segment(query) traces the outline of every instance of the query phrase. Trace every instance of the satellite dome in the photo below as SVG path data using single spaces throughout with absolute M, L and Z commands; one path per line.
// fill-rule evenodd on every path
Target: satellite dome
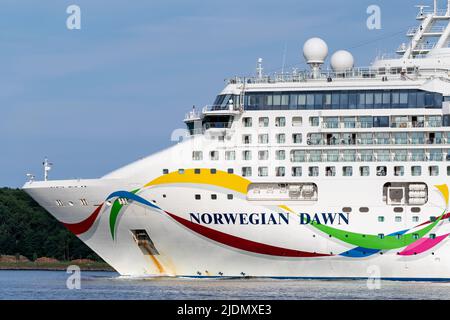
M 303 49 L 303 53 L 306 60 L 308 64 L 323 64 L 328 54 L 328 47 L 325 41 L 319 38 L 311 38 L 305 42 Z
M 343 72 L 352 69 L 354 65 L 354 59 L 351 53 L 345 50 L 341 50 L 334 53 L 331 58 L 331 66 L 334 72 Z

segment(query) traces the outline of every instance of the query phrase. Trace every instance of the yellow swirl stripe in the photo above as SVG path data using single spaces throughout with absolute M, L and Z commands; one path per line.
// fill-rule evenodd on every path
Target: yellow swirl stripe
M 195 173 L 195 169 L 187 169 L 182 172 L 174 172 L 161 176 L 146 184 L 144 187 L 148 187 L 167 184 L 201 184 L 212 185 L 224 188 L 227 188 L 243 194 L 247 194 L 248 185 L 252 182 L 237 175 L 217 170 L 216 173 L 212 173 L 210 169 L 201 169 L 199 174 Z

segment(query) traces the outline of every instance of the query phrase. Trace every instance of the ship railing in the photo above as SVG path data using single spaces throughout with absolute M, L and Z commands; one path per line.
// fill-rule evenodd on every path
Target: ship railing
M 421 19 L 426 17 L 430 15 L 433 15 L 439 17 L 444 17 L 448 16 L 448 11 L 445 9 L 440 9 L 436 10 L 432 9 L 426 9 L 421 12 L 418 13 L 417 18 L 417 19 Z
M 220 111 L 238 111 L 240 106 L 232 104 L 227 104 L 229 105 L 208 105 L 204 107 L 202 111 L 203 113 L 207 112 Z
M 296 71 L 291 73 L 287 73 L 268 75 L 261 77 L 254 76 L 248 77 L 236 77 L 226 80 L 230 84 L 259 84 L 276 83 L 297 82 L 322 81 L 349 80 L 372 79 L 378 79 L 385 78 L 386 80 L 393 79 L 397 79 L 405 76 L 405 74 L 411 75 L 416 77 L 420 76 L 419 70 L 416 68 L 407 68 L 404 70 L 401 68 L 387 68 L 383 67 L 375 68 L 369 67 L 367 68 L 355 68 L 339 72 L 331 70 L 322 70 L 319 74 L 309 71 Z M 437 69 L 433 69 L 433 71 L 440 71 Z M 420 71 L 426 70 L 425 69 L 421 69 Z
M 201 113 L 197 111 L 193 110 L 190 112 L 185 114 L 185 121 L 194 120 L 202 119 L 201 118 Z

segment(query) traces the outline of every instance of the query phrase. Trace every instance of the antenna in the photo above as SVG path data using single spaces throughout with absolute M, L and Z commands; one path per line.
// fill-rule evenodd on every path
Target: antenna
M 437 12 L 437 0 L 434 0 L 434 13 L 436 16 Z
M 286 62 L 287 46 L 287 43 L 285 43 L 285 46 L 283 54 L 282 65 L 282 75 L 284 75 L 284 71 Z
M 256 70 L 258 79 L 262 79 L 263 72 L 263 68 L 262 65 L 263 60 L 262 58 L 258 58 L 257 62 L 257 66 Z
M 35 175 L 31 173 L 27 173 L 26 175 L 29 180 L 30 184 L 32 182 L 34 182 L 35 176 Z
M 44 160 L 43 164 L 44 170 L 44 181 L 48 181 L 48 174 L 51 169 L 52 169 L 53 163 L 51 163 L 49 162 L 47 156 Z

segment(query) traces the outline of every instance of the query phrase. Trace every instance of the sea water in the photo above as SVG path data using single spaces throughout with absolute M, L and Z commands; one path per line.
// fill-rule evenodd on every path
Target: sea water
M 30 299 L 63 300 L 88 299 L 92 300 L 105 299 L 134 300 L 145 299 L 149 300 L 196 299 L 246 300 L 251 299 L 292 299 L 296 300 L 315 299 L 321 300 L 328 299 L 450 299 L 450 282 L 412 282 L 382 281 L 375 286 L 365 280 L 283 280 L 261 279 L 194 279 L 166 278 L 138 279 L 124 278 L 113 272 L 81 272 L 80 289 L 68 289 L 67 280 L 71 275 L 63 271 L 0 271 L 0 299 L 26 300 Z

